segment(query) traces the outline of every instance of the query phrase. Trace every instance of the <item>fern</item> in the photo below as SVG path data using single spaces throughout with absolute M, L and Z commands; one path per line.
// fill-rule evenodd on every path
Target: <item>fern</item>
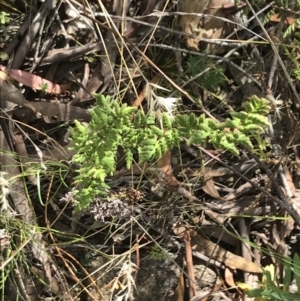
M 219 124 L 215 121 L 202 115 L 197 119 L 194 114 L 176 116 L 175 125 L 177 121 L 177 127 L 180 133 L 180 135 L 188 138 L 188 144 L 199 144 L 203 146 L 207 143 L 211 143 L 216 149 L 226 149 L 237 155 L 238 153 L 237 144 L 242 143 L 252 148 L 251 138 L 258 140 L 257 134 L 258 136 L 268 124 L 268 120 L 266 116 L 271 109 L 268 100 L 263 99 L 253 96 L 248 102 L 244 102 L 243 107 L 245 111 L 239 112 L 231 112 L 231 119 L 227 119 L 223 122 Z
M 164 113 L 162 115 L 162 128 L 156 125 L 154 114 L 146 115 L 134 107 L 130 107 L 125 104 L 120 105 L 117 101 L 111 101 L 110 97 L 106 97 L 102 95 L 95 95 L 97 105 L 92 111 L 92 119 L 89 125 L 83 125 L 76 120 L 75 129 L 71 129 L 71 139 L 74 143 L 73 149 L 77 151 L 72 161 L 81 166 L 75 180 L 77 187 L 76 193 L 77 197 L 76 209 L 81 210 L 87 207 L 96 195 L 106 194 L 108 187 L 105 182 L 107 176 L 113 175 L 116 170 L 116 164 L 118 157 L 118 151 L 121 146 L 125 153 L 126 167 L 130 168 L 134 154 L 138 155 L 139 162 L 149 162 L 159 159 L 167 150 L 179 145 L 181 140 L 187 140 L 189 144 L 197 144 L 204 146 L 211 144 L 217 149 L 227 150 L 235 154 L 239 154 L 238 144 L 244 144 L 253 149 L 252 141 L 260 141 L 260 134 L 268 123 L 266 115 L 271 109 L 267 100 L 254 97 L 243 104 L 243 112 L 231 112 L 231 117 L 222 122 L 217 121 L 202 115 L 198 117 L 194 114 L 178 114 L 171 118 Z
M 200 58 L 197 56 L 190 55 L 187 60 L 187 66 L 191 72 L 192 76 L 196 76 L 201 74 L 202 75 L 198 77 L 196 81 L 202 86 L 206 89 L 212 91 L 216 90 L 224 81 L 224 76 L 222 68 L 215 64 L 212 59 L 206 58 Z M 210 66 L 210 70 L 206 71 L 208 66 Z

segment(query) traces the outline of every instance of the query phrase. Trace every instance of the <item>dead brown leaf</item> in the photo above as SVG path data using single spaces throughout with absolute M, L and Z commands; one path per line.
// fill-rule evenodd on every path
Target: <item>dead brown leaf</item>
M 198 252 L 223 263 L 228 267 L 234 270 L 237 269 L 252 273 L 262 273 L 262 270 L 260 266 L 253 262 L 246 260 L 242 257 L 234 254 L 226 250 L 214 243 L 196 234 L 191 240 L 192 248 Z
M 233 18 L 228 9 L 232 8 L 233 9 L 241 7 L 246 3 L 240 2 L 238 7 L 236 7 L 233 1 L 225 0 L 200 0 L 196 1 L 184 0 L 182 6 L 182 11 L 186 13 L 200 13 L 215 16 L 219 19 L 187 15 L 181 16 L 180 25 L 185 33 L 195 35 L 195 38 L 187 38 L 187 47 L 192 49 L 199 50 L 199 43 L 203 39 L 223 39 L 233 31 L 234 27 L 231 23 L 223 21 L 225 17 L 232 22 Z M 222 47 L 216 47 L 213 45 L 207 45 L 206 50 L 208 52 L 212 52 L 216 53 L 225 51 Z
M 222 199 L 222 198 L 219 194 L 217 189 L 216 188 L 214 184 L 214 182 L 211 178 L 210 180 L 206 181 L 202 187 L 202 190 L 206 193 L 212 197 L 216 199 Z
M 188 48 L 199 50 L 198 44 L 201 38 L 199 40 L 198 36 L 201 32 L 202 31 L 199 25 L 202 18 L 197 16 L 192 16 L 188 15 L 186 16 L 182 16 L 180 20 L 180 25 L 183 31 L 188 34 L 193 34 L 197 37 L 195 38 L 187 38 L 186 44 L 187 43 Z M 182 4 L 182 11 L 185 13 L 204 13 L 205 10 L 210 1 L 211 0 L 195 1 L 184 0 Z
M 236 287 L 236 285 L 234 281 L 233 275 L 233 271 L 230 268 L 226 267 L 225 270 L 225 275 L 224 273 L 226 283 L 231 287 Z
M 30 107 L 34 108 L 35 111 L 40 113 L 44 118 L 46 122 L 51 123 L 51 122 L 70 121 L 76 119 L 82 121 L 89 122 L 91 119 L 91 115 L 87 110 L 77 107 L 60 103 L 33 102 L 31 102 Z
M 181 182 L 176 179 L 176 178 L 173 174 L 173 170 L 171 164 L 171 150 L 169 150 L 159 159 L 157 164 L 159 169 L 163 172 L 165 181 L 166 181 L 167 186 L 173 187 L 181 184 Z
M 59 94 L 63 92 L 67 89 L 70 88 L 70 85 L 62 85 L 56 84 L 46 79 L 39 76 L 22 70 L 14 69 L 10 69 L 6 70 L 7 73 L 10 77 L 18 82 L 35 90 L 42 90 L 48 93 L 55 94 Z M 0 65 L 1 69 L 5 68 L 6 67 Z

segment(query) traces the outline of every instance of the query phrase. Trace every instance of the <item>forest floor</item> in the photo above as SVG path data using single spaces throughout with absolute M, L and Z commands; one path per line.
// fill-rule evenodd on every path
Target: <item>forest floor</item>
M 298 0 L 282 4 L 278 1 L 235 1 L 218 0 L 204 1 L 114 0 L 96 1 L 86 0 L 4 1 L 0 2 L 0 92 L 1 114 L 0 118 L 1 160 L 0 183 L 1 209 L 0 222 L 1 294 L 5 300 L 160 300 L 184 301 L 213 300 L 254 300 L 245 294 L 252 288 L 259 288 L 264 300 L 300 300 L 298 271 L 300 195 L 299 111 L 300 107 L 299 26 Z M 95 122 L 95 108 L 104 113 L 103 120 L 110 115 L 96 102 L 96 98 L 117 103 L 116 108 L 125 104 L 148 116 L 154 114 L 153 124 L 145 124 L 145 132 L 165 126 L 160 116 L 190 116 L 219 124 L 230 124 L 224 131 L 224 138 L 230 132 L 235 133 L 242 128 L 232 126 L 235 112 L 250 110 L 262 100 L 270 110 L 250 125 L 253 130 L 238 138 L 249 143 L 251 147 L 237 142 L 223 143 L 221 138 L 216 142 L 214 129 L 209 128 L 203 144 L 190 137 L 178 137 L 179 143 L 174 147 L 161 146 L 156 159 L 141 162 L 141 148 L 152 139 L 146 139 L 129 157 L 123 140 L 117 146 L 117 155 L 112 158 L 114 171 L 95 180 L 105 184 L 105 195 L 95 194 L 86 207 L 79 193 L 87 190 L 86 182 L 77 180 L 82 176 L 85 180 L 98 168 L 86 152 L 84 162 L 74 161 L 74 157 L 85 150 L 78 150 L 69 129 L 78 130 L 82 125 L 87 128 Z M 273 286 L 258 285 L 268 271 L 278 277 L 278 283 Z M 101 143 L 111 134 L 110 129 L 100 125 L 95 134 Z M 261 131 L 258 123 L 264 120 L 268 121 Z M 133 113 L 128 123 L 137 122 Z M 266 279 L 268 285 L 276 283 L 274 279 Z

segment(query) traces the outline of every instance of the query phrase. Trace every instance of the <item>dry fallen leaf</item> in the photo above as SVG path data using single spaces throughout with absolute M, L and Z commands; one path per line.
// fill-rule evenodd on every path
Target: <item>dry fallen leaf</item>
M 188 48 L 199 50 L 198 45 L 198 44 L 200 40 L 198 37 L 201 32 L 202 30 L 199 25 L 202 19 L 202 18 L 197 16 L 185 15 L 187 16 L 182 16 L 180 20 L 180 25 L 183 31 L 188 34 L 194 34 L 197 36 L 194 40 L 194 38 L 188 38 L 186 42 Z M 205 10 L 210 1 L 211 0 L 197 1 L 184 0 L 182 4 L 182 12 L 187 13 L 204 13 Z
M 233 275 L 233 271 L 230 268 L 226 267 L 225 270 L 225 275 L 224 273 L 226 283 L 231 287 L 236 287 L 236 285 L 234 281 Z
M 219 261 L 223 263 L 228 267 L 234 270 L 239 269 L 251 273 L 263 273 L 261 268 L 258 264 L 249 261 L 240 256 L 234 254 L 222 248 L 216 244 L 196 234 L 191 241 L 192 248 L 196 251 L 205 255 L 215 260 Z
M 171 164 L 171 150 L 168 150 L 159 160 L 157 164 L 159 169 L 161 170 L 164 175 L 164 179 L 166 182 L 167 186 L 174 187 L 174 186 L 178 186 L 182 183 L 181 182 L 177 180 L 175 176 L 173 174 L 173 170 Z
M 181 16 L 180 25 L 185 33 L 195 35 L 195 38 L 187 38 L 187 47 L 192 49 L 199 50 L 199 43 L 203 39 L 223 39 L 233 31 L 234 27 L 232 23 L 224 21 L 225 18 L 233 22 L 233 17 L 232 13 L 238 8 L 245 6 L 245 2 L 240 1 L 236 7 L 234 1 L 228 0 L 200 0 L 196 1 L 184 0 L 182 6 L 182 11 L 186 13 L 200 13 L 217 17 L 219 18 L 195 16 L 187 15 Z M 222 47 L 211 44 L 208 44 L 206 48 L 207 52 L 219 53 L 225 51 Z
M 63 92 L 71 86 L 69 85 L 62 85 L 56 84 L 50 81 L 39 76 L 22 70 L 16 69 L 7 69 L 6 71 L 4 66 L 0 66 L 1 70 L 5 70 L 6 72 L 10 77 L 18 82 L 35 90 L 42 90 L 48 93 L 55 94 L 59 94 Z
M 211 179 L 209 179 L 209 181 L 208 179 L 202 187 L 202 190 L 209 195 L 214 198 L 220 200 L 222 199 L 218 192 L 218 191 L 215 186 L 214 183 L 215 182 Z

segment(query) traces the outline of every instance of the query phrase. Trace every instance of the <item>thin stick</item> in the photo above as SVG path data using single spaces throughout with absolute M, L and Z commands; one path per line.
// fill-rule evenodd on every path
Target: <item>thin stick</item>
M 186 257 L 187 269 L 189 285 L 189 298 L 192 299 L 196 294 L 195 278 L 194 271 L 192 255 L 192 250 L 190 240 L 190 236 L 188 231 L 187 231 L 184 236 L 185 250 Z

